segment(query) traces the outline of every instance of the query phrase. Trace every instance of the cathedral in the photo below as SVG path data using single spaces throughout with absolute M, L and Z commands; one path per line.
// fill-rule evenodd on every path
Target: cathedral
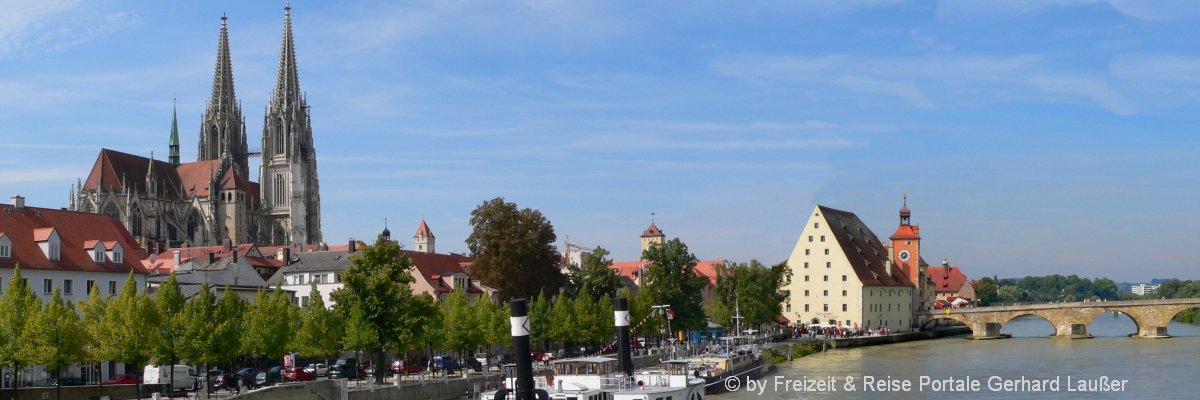
M 172 117 L 168 161 L 156 160 L 152 152 L 149 158 L 102 148 L 86 180 L 78 181 L 71 189 L 70 210 L 106 214 L 121 221 L 142 247 L 153 250 L 172 247 L 214 245 L 228 240 L 234 243 L 257 243 L 262 245 L 317 244 L 321 242 L 319 185 L 309 110 L 299 83 L 289 6 L 285 10 L 282 39 L 276 85 L 266 107 L 261 151 L 249 150 L 241 104 L 235 94 L 226 17 L 222 17 L 212 92 L 204 111 L 199 132 L 197 161 L 181 164 L 177 113 Z M 248 157 L 261 157 L 258 182 L 250 181 Z

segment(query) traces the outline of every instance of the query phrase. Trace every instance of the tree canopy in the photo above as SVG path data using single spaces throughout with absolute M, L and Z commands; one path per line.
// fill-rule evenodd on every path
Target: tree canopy
M 612 261 L 607 250 L 598 246 L 584 257 L 579 267 L 569 267 L 567 291 L 568 296 L 573 297 L 584 295 L 595 301 L 603 296 L 613 297 L 620 286 L 620 277 L 611 269 Z
M 767 268 L 757 260 L 752 260 L 749 264 L 729 262 L 717 267 L 717 282 L 714 295 L 708 306 L 709 311 L 717 313 L 720 319 L 713 318 L 713 322 L 732 328 L 736 323 L 730 319 L 740 310 L 743 326 L 747 326 L 772 322 L 774 318 L 782 313 L 781 305 L 786 298 L 786 293 L 783 289 L 784 279 L 788 271 L 786 262 Z
M 428 323 L 429 314 L 437 314 L 430 301 L 414 296 L 409 287 L 414 280 L 408 271 L 415 266 L 411 259 L 401 252 L 398 244 L 379 236 L 374 244 L 367 246 L 350 256 L 350 266 L 340 275 L 344 286 L 331 294 L 337 311 L 346 323 L 346 348 L 370 351 L 376 358 L 376 365 L 383 365 L 382 350 L 387 349 L 399 352 L 411 349 L 415 344 L 423 343 L 428 329 L 437 329 Z M 376 382 L 382 382 L 383 374 L 376 374 Z
M 345 329 L 341 315 L 326 308 L 321 292 L 317 289 L 316 282 L 311 282 L 310 287 L 310 300 L 301 311 L 301 324 L 295 336 L 292 347 L 304 356 L 313 357 L 328 357 L 336 355 L 342 348 L 341 340 Z
M 708 283 L 708 279 L 695 273 L 695 267 L 698 260 L 679 239 L 675 238 L 662 244 L 653 244 L 643 252 L 642 258 L 649 263 L 645 271 L 645 285 L 640 291 L 644 292 L 658 305 L 669 305 L 676 315 L 670 325 L 673 330 L 682 330 L 701 329 L 706 327 L 706 320 L 701 307 L 703 292 Z
M 480 204 L 471 214 L 470 222 L 473 229 L 466 242 L 473 258 L 472 273 L 486 285 L 498 289 L 503 300 L 514 298 L 531 298 L 540 293 L 557 293 L 565 280 L 558 267 L 559 255 L 554 245 L 556 238 L 553 227 L 540 211 L 529 209 L 518 209 L 517 205 L 498 197 Z

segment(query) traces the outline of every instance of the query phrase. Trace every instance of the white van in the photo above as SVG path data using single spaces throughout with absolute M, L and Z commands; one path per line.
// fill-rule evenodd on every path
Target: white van
M 171 377 L 172 371 L 171 366 L 167 365 L 160 366 L 154 365 L 147 365 L 144 371 L 143 384 L 162 384 L 171 383 L 170 390 L 174 391 L 179 390 L 190 390 L 197 379 L 194 369 L 187 365 L 174 365 L 174 378 Z

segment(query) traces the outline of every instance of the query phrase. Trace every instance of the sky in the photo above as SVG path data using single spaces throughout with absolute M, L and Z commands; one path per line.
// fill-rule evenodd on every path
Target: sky
M 555 1 L 476 2 L 296 1 L 291 4 L 302 91 L 307 92 L 318 159 L 324 239 L 332 243 L 375 237 L 387 219 L 394 236 L 406 240 L 424 217 L 437 237 L 439 252 L 465 252 L 471 210 L 495 196 L 545 213 L 563 242 L 608 248 L 617 260 L 637 259 L 640 233 L 653 221 L 671 238 L 679 237 L 701 259 L 785 261 L 815 204 L 854 212 L 882 238 L 895 231 L 903 191 L 922 234 L 922 256 L 933 265 L 947 259 L 973 277 L 1060 274 L 1140 282 L 1156 278 L 1200 279 L 1200 260 L 1189 250 L 1200 234 L 1200 46 L 1200 3 L 1193 1 L 1080 0 L 946 1 L 834 0 L 738 2 Z M 227 12 L 235 81 L 252 149 L 261 147 L 262 118 L 277 67 L 283 16 L 283 2 L 206 1 L 202 2 L 0 0 L 0 113 L 0 195 L 23 194 L 31 206 L 66 207 L 71 183 L 85 178 L 101 147 L 166 159 L 173 98 L 178 106 L 183 161 L 195 160 L 199 124 L 211 87 L 221 15 Z

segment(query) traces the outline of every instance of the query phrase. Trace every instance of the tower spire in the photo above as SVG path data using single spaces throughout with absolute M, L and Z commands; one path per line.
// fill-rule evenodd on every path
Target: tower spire
M 177 100 L 173 98 L 173 113 L 169 146 L 169 162 L 173 165 L 177 167 L 180 163 L 179 145 L 180 147 L 179 138 L 177 116 Z
M 276 86 L 272 99 L 271 108 L 278 111 L 291 110 L 297 107 L 305 106 L 301 101 L 299 82 L 292 27 L 290 15 L 290 2 L 285 5 L 284 27 L 282 35 L 280 55 Z
M 221 25 L 213 83 L 212 94 L 208 101 L 202 121 L 198 160 L 220 160 L 225 153 L 230 157 L 238 174 L 243 177 L 248 177 L 248 157 L 241 106 L 236 97 L 231 62 L 227 23 L 227 16 L 223 13 L 221 19 Z

